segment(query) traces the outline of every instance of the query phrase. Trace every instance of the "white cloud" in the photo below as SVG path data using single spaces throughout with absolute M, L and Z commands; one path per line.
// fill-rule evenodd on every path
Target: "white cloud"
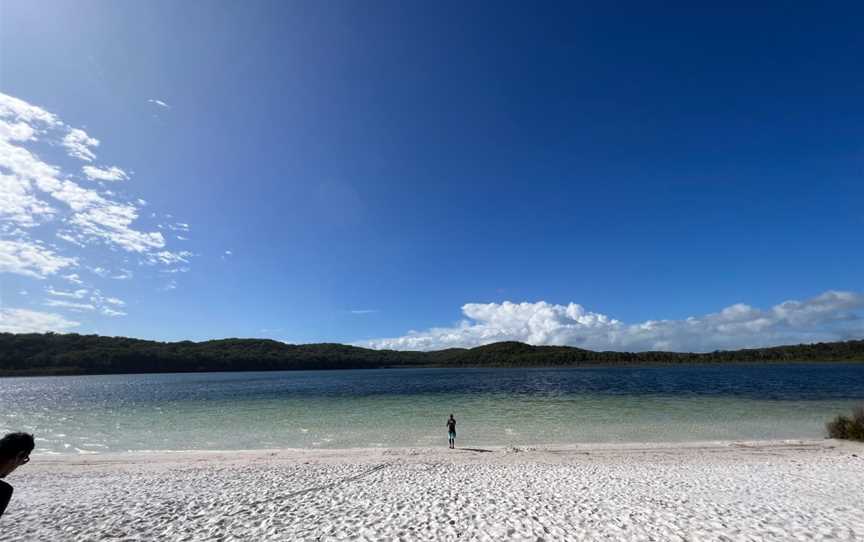
M 0 332 L 15 333 L 24 333 L 65 332 L 70 329 L 79 326 L 79 322 L 68 320 L 64 316 L 58 314 L 41 312 L 24 309 L 10 308 L 0 309 Z
M 124 316 L 126 313 L 116 309 L 125 305 L 125 302 L 117 298 L 103 296 L 99 290 L 95 290 L 91 293 L 86 289 L 80 289 L 70 292 L 55 290 L 49 287 L 46 290 L 48 294 L 56 297 L 60 297 L 65 299 L 48 298 L 42 302 L 46 306 L 79 312 L 85 311 L 90 312 L 97 311 L 105 315 L 114 317 L 119 316 Z M 89 295 L 89 302 L 81 301 Z
M 16 98 L 0 93 L 0 273 L 13 273 L 35 278 L 44 278 L 64 270 L 64 279 L 75 284 L 83 283 L 78 274 L 79 258 L 93 258 L 99 245 L 112 250 L 99 256 L 104 267 L 114 267 L 110 262 L 119 251 L 137 256 L 137 261 L 124 256 L 122 264 L 125 268 L 135 263 L 162 266 L 188 262 L 193 254 L 185 251 L 174 252 L 160 232 L 143 230 L 138 226 L 139 210 L 146 201 L 104 189 L 103 185 L 84 181 L 80 173 L 68 171 L 45 160 L 37 151 L 54 154 L 65 160 L 62 152 L 86 162 L 94 162 L 100 141 L 81 129 L 66 125 L 54 114 Z M 122 181 L 131 178 L 121 167 L 85 164 L 82 168 L 84 177 L 98 181 Z M 129 279 L 133 273 L 127 269 L 105 269 L 104 277 L 115 279 Z M 176 223 L 176 230 L 188 231 L 188 224 Z M 56 246 L 45 239 L 65 241 Z M 110 308 L 112 316 L 119 312 Z
M 155 99 L 148 99 L 148 103 L 151 103 L 165 109 L 169 109 L 170 107 L 168 104 L 161 100 Z
M 164 251 L 149 255 L 153 263 L 158 262 L 167 265 L 171 265 L 181 263 L 188 263 L 188 258 L 192 256 L 192 252 L 186 251 L 173 252 L 167 251 Z
M 62 269 L 76 264 L 76 259 L 58 255 L 37 242 L 31 242 L 19 240 L 0 240 L 0 273 L 10 273 L 42 279 L 49 275 L 53 275 Z
M 127 280 L 132 278 L 135 274 L 130 270 L 124 269 L 120 269 L 112 274 L 111 274 L 109 278 L 117 280 Z
M 87 289 L 80 289 L 70 292 L 64 291 L 60 291 L 56 290 L 51 287 L 46 288 L 46 292 L 50 295 L 61 297 L 77 299 L 82 299 L 87 295 L 88 291 Z
M 10 222 L 22 227 L 31 228 L 51 217 L 55 212 L 51 206 L 33 195 L 28 182 L 22 182 L 14 176 L 0 174 L 0 220 Z
M 107 168 L 100 168 L 88 165 L 84 165 L 82 170 L 87 178 L 91 180 L 112 181 L 110 182 L 130 179 L 128 175 L 125 171 L 118 167 L 114 166 Z M 139 205 L 142 200 L 139 200 Z
M 0 94 L 0 118 L 9 118 L 29 124 L 36 122 L 49 127 L 54 127 L 61 124 L 59 120 L 56 116 L 37 106 L 34 106 L 17 98 L 1 93 Z
M 80 310 L 97 311 L 101 314 L 112 317 L 126 316 L 125 312 L 118 309 L 126 305 L 124 301 L 115 297 L 106 297 L 98 290 L 93 290 L 89 298 L 90 303 L 68 303 L 60 304 L 52 300 L 47 301 L 46 304 L 65 308 L 71 310 Z
M 132 222 L 137 218 L 137 208 L 131 204 L 122 204 L 117 203 L 93 206 L 72 216 L 69 223 L 77 227 L 78 231 L 87 239 L 91 241 L 101 241 L 111 245 L 115 245 L 128 251 L 146 254 L 151 251 L 165 247 L 165 239 L 160 232 L 141 232 L 131 227 Z
M 90 301 L 95 309 L 102 314 L 107 316 L 114 317 L 125 316 L 127 313 L 118 309 L 126 304 L 123 300 L 115 297 L 105 297 L 99 290 L 95 290 L 90 297 Z
M 59 232 L 60 238 L 80 246 L 86 243 L 101 242 L 117 246 L 125 250 L 144 254 L 150 251 L 167 252 L 164 238 L 160 232 L 144 232 L 133 228 L 133 222 L 139 217 L 136 203 L 116 201 L 112 192 L 83 187 L 68 178 L 64 178 L 60 169 L 43 161 L 27 149 L 8 138 L 0 138 L 0 167 L 11 173 L 1 178 L 0 214 L 25 227 L 38 225 L 57 214 L 57 210 L 38 197 L 39 192 L 47 193 L 52 198 L 68 206 L 71 212 L 61 217 L 57 224 L 68 228 Z M 99 143 L 81 130 L 66 127 L 57 121 L 41 131 L 54 127 L 65 132 L 61 143 L 85 159 L 91 158 L 88 147 Z M 128 178 L 126 172 L 117 167 L 103 169 L 84 165 L 84 171 L 90 178 L 104 180 L 119 180 Z M 0 108 L 0 113 L 5 111 L 11 116 L 9 108 Z M 27 110 L 18 102 L 16 107 Z
M 161 269 L 160 272 L 168 274 L 185 273 L 190 271 L 190 267 L 176 267 L 178 268 L 173 268 Z
M 787 301 L 765 310 L 742 304 L 733 305 L 718 312 L 682 320 L 653 320 L 632 324 L 626 324 L 602 314 L 587 311 L 579 304 L 557 305 L 544 302 L 530 303 L 471 303 L 463 306 L 463 313 L 467 318 L 455 326 L 408 332 L 406 336 L 368 341 L 365 346 L 382 349 L 415 350 L 434 350 L 453 347 L 473 347 L 500 341 L 518 341 L 536 345 L 567 345 L 596 350 L 636 351 L 651 350 L 686 351 L 707 351 L 810 342 L 847 340 L 864 336 L 864 320 L 860 313 L 864 306 L 864 293 L 829 291 L 818 296 L 801 301 Z
M 356 315 L 361 315 L 377 313 L 378 311 L 379 310 L 371 309 L 356 309 L 354 310 L 350 310 L 349 312 Z
M 75 284 L 82 284 L 83 282 L 80 278 L 78 274 L 72 273 L 73 274 L 64 275 L 61 277 L 68 281 Z
M 36 139 L 36 132 L 33 127 L 25 122 L 8 122 L 2 121 L 0 124 L 0 138 L 13 141 L 28 141 Z
M 86 246 L 83 236 L 74 232 L 68 231 L 59 231 L 54 235 L 60 239 L 68 242 L 82 248 Z
M 119 310 L 113 309 L 109 307 L 102 307 L 100 310 L 101 313 L 107 316 L 114 317 L 126 316 L 127 313 Z
M 99 140 L 89 136 L 85 131 L 77 128 L 71 128 L 63 138 L 62 143 L 70 156 L 89 162 L 95 159 L 95 155 L 89 147 L 98 147 L 100 143 Z
M 83 188 L 77 184 L 71 181 L 64 180 L 53 185 L 48 190 L 51 196 L 60 201 L 67 204 L 73 211 L 79 212 L 99 208 L 111 204 L 104 197 L 94 190 Z
M 44 305 L 52 307 L 63 308 L 75 311 L 92 311 L 96 309 L 94 305 L 87 303 L 82 303 L 63 300 L 51 299 L 44 300 Z

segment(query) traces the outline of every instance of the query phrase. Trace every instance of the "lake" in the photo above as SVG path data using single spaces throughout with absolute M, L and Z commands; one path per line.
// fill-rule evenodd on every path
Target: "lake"
M 36 433 L 38 452 L 83 454 L 121 451 L 379 447 L 446 445 L 445 419 L 453 412 L 458 420 L 458 445 L 466 446 L 759 439 L 822 438 L 825 421 L 864 402 L 864 364 L 828 363 L 802 363 L 545 369 L 406 369 L 122 375 L 59 377 L 0 378 L 0 431 L 24 430 Z

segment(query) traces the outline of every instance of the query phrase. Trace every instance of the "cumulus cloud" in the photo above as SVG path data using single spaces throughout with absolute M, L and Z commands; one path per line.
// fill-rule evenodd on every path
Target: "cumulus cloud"
M 101 168 L 87 165 L 82 167 L 82 170 L 87 178 L 91 180 L 108 181 L 112 182 L 117 181 L 127 180 L 129 177 L 125 171 L 118 167 L 114 166 L 107 168 Z M 143 204 L 143 200 L 138 200 L 139 204 Z
M 577 304 L 559 305 L 545 302 L 527 303 L 468 303 L 461 308 L 466 318 L 454 326 L 409 332 L 406 336 L 368 341 L 365 346 L 381 349 L 414 350 L 434 350 L 453 347 L 474 347 L 500 341 L 518 341 L 536 345 L 567 345 L 596 350 L 639 351 L 706 351 L 825 341 L 846 340 L 864 336 L 864 317 L 860 314 L 864 306 L 864 293 L 828 291 L 813 298 L 787 301 L 766 309 L 755 308 L 744 304 L 735 304 L 717 312 L 681 320 L 650 320 L 638 323 L 628 324 L 602 314 L 589 311 Z
M 0 309 L 0 332 L 17 333 L 65 332 L 80 325 L 79 322 L 69 320 L 60 314 L 42 312 L 25 309 L 11 308 Z

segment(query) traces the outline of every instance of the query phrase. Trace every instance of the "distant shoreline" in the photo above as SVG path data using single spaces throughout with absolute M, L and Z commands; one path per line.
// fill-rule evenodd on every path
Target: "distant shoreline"
M 266 339 L 226 339 L 197 342 L 187 341 L 168 343 L 120 337 L 70 334 L 22 334 L 0 333 L 0 377 L 21 376 L 63 376 L 82 375 L 311 370 L 406 368 L 533 368 L 632 367 L 641 366 L 802 363 L 864 363 L 864 340 L 794 345 L 704 353 L 592 351 L 568 346 L 536 346 L 515 342 L 500 342 L 469 349 L 457 348 L 435 351 L 408 351 L 378 350 L 331 343 L 294 345 Z
M 727 361 L 657 362 L 624 362 L 620 363 L 602 362 L 587 362 L 576 365 L 473 365 L 402 365 L 371 367 L 356 367 L 309 369 L 262 369 L 200 370 L 122 372 L 66 372 L 44 373 L 0 371 L 0 378 L 28 378 L 51 377 L 143 375 L 178 374 L 240 373 L 284 372 L 288 373 L 314 371 L 334 372 L 349 371 L 438 369 L 480 369 L 495 370 L 518 369 L 543 370 L 556 370 L 563 369 L 572 370 L 589 369 L 690 367 L 758 365 L 793 365 L 816 364 L 864 364 L 864 360 L 762 360 L 758 361 L 746 360 Z

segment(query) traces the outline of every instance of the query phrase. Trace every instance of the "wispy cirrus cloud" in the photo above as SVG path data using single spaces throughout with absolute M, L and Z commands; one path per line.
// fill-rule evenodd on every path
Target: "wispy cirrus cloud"
M 190 251 L 174 251 L 158 228 L 143 228 L 139 210 L 147 203 L 142 200 L 118 194 L 90 181 L 116 182 L 129 180 L 130 175 L 120 167 L 99 165 L 97 153 L 101 142 L 83 129 L 67 125 L 55 114 L 15 97 L 0 93 L 0 272 L 43 280 L 56 276 L 74 284 L 83 284 L 88 281 L 80 275 L 95 267 L 86 265 L 85 253 L 89 256 L 101 246 L 111 250 L 103 252 L 99 268 L 109 259 L 158 267 L 188 262 L 192 255 Z M 113 278 L 129 278 L 133 274 L 127 269 L 107 270 L 104 275 Z M 52 307 L 81 310 L 86 308 L 60 305 L 55 299 L 47 301 Z M 70 160 L 86 162 L 79 170 L 66 166 Z M 102 313 L 114 315 L 121 312 L 108 306 Z M 49 161 L 41 153 L 55 153 Z M 182 231 L 189 231 L 188 224 L 183 224 Z M 94 271 L 94 278 L 103 277 Z
M 157 106 L 164 109 L 169 109 L 171 106 L 165 102 L 161 100 L 157 99 L 152 99 L 152 98 L 147 100 L 148 102 Z
M 129 175 L 119 167 L 113 166 L 106 168 L 102 168 L 86 165 L 81 169 L 89 180 L 107 181 L 112 182 L 125 180 L 129 179 Z M 140 199 L 138 203 L 142 203 Z
M 62 278 L 71 283 L 79 285 L 84 283 L 83 282 L 77 273 L 72 273 L 67 275 L 63 275 Z
M 89 303 L 84 303 L 65 300 L 51 299 L 46 299 L 43 304 L 50 307 L 56 307 L 68 309 L 75 311 L 92 311 L 96 309 L 96 307 Z
M 96 312 L 113 317 L 127 315 L 120 308 L 127 304 L 119 298 L 105 296 L 98 290 L 79 289 L 74 291 L 59 291 L 49 287 L 45 291 L 51 296 L 43 301 L 44 306 L 69 310 L 75 312 Z
M 45 291 L 50 295 L 60 297 L 76 299 L 82 299 L 90 292 L 86 289 L 80 289 L 72 291 L 66 291 L 56 290 L 49 286 Z
M 474 347 L 500 341 L 518 341 L 536 345 L 567 345 L 596 350 L 635 351 L 706 351 L 864 338 L 864 294 L 856 292 L 828 291 L 809 299 L 786 301 L 766 309 L 760 309 L 744 304 L 735 304 L 717 312 L 681 320 L 652 320 L 628 324 L 603 314 L 589 311 L 578 304 L 558 305 L 542 301 L 534 303 L 470 303 L 463 306 L 462 311 L 466 318 L 454 326 L 434 328 L 424 331 L 412 331 L 404 336 L 366 341 L 363 345 L 380 349 L 415 350 L 434 350 L 453 347 Z
M 127 280 L 133 278 L 134 274 L 131 270 L 125 269 L 111 270 L 98 266 L 89 269 L 96 275 L 103 278 L 108 278 L 116 280 Z

